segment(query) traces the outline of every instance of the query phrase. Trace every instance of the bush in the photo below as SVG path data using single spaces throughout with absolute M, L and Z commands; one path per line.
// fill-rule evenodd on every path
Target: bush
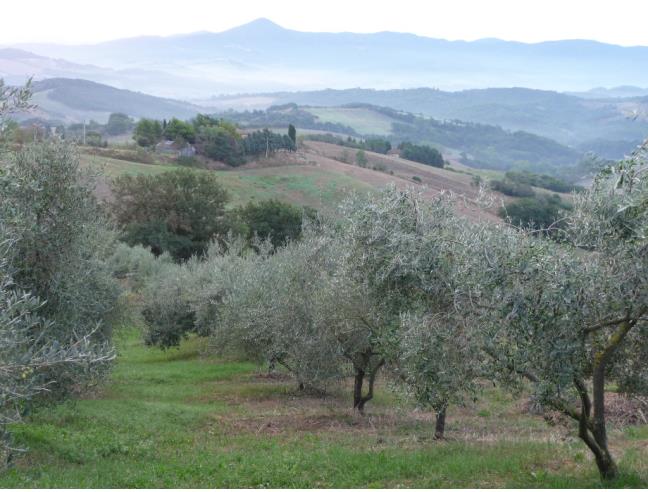
M 387 140 L 380 138 L 370 138 L 364 141 L 364 145 L 367 150 L 374 152 L 383 154 L 387 154 L 392 148 L 391 143 Z
M 358 150 L 356 153 L 355 160 L 356 164 L 361 167 L 366 167 L 368 163 L 368 160 L 364 151 L 365 150 Z
M 178 156 L 176 159 L 176 163 L 181 166 L 193 168 L 197 167 L 201 167 L 201 164 L 196 157 L 192 156 Z
M 147 345 L 156 346 L 165 349 L 178 346 L 183 338 L 196 331 L 195 316 L 193 309 L 189 301 L 189 293 L 193 279 L 192 274 L 193 270 L 187 265 L 180 265 L 166 264 L 147 282 L 147 286 L 143 294 L 142 314 L 147 326 L 144 339 Z
M 519 197 L 530 197 L 535 196 L 535 192 L 532 187 L 526 184 L 505 180 L 491 180 L 489 184 L 491 189 L 502 193 L 508 196 Z
M 568 183 L 567 181 L 551 176 L 542 174 L 536 174 L 526 171 L 510 171 L 505 174 L 507 181 L 541 188 L 560 193 L 568 193 L 574 191 L 583 191 L 582 187 Z
M 125 114 L 121 113 L 112 113 L 109 117 L 107 124 L 106 122 L 105 130 L 108 135 L 120 135 L 128 133 L 134 127 L 134 123 L 132 119 Z
M 163 129 L 163 135 L 167 140 L 191 143 L 195 143 L 196 135 L 194 127 L 189 123 L 181 121 L 176 118 L 172 118 Z
M 115 277 L 120 278 L 129 279 L 135 289 L 141 288 L 149 278 L 159 273 L 167 265 L 174 263 L 171 257 L 167 252 L 157 257 L 147 248 L 140 245 L 130 246 L 120 241 L 117 245 L 113 254 L 108 261 L 112 272 Z
M 498 213 L 500 217 L 510 220 L 513 225 L 526 228 L 531 227 L 539 229 L 545 229 L 549 228 L 553 225 L 563 216 L 565 211 L 571 208 L 570 204 L 562 201 L 558 195 L 546 196 L 548 195 L 543 195 L 533 198 L 523 198 L 513 203 L 501 208 Z
M 159 121 L 142 118 L 136 125 L 133 134 L 133 138 L 138 145 L 145 147 L 153 147 L 162 139 L 163 133 L 163 128 Z

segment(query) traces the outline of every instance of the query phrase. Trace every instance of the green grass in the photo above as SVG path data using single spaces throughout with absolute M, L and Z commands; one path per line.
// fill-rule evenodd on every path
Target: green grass
M 370 186 L 361 181 L 345 175 L 332 172 L 312 166 L 286 166 L 280 167 L 235 171 L 218 171 L 217 174 L 232 195 L 234 204 L 241 204 L 250 201 L 256 201 L 274 198 L 302 205 L 306 205 L 319 209 L 329 209 L 334 207 L 351 191 L 371 190 Z
M 153 175 L 179 168 L 179 166 L 159 164 L 147 164 L 134 162 L 87 154 L 83 154 L 81 158 L 81 164 L 90 168 L 99 171 L 103 175 L 109 178 L 113 178 L 124 174 L 133 175 Z
M 577 442 L 514 439 L 517 433 L 534 421 L 538 432 L 546 428 L 540 419 L 515 413 L 510 396 L 496 390 L 486 392 L 484 401 L 471 410 L 455 410 L 449 417 L 447 442 L 432 441 L 432 424 L 398 403 L 398 398 L 382 389 L 368 408 L 370 416 L 364 419 L 351 413 L 346 390 L 323 400 L 296 394 L 290 380 L 260 378 L 254 364 L 221 360 L 201 355 L 204 342 L 196 337 L 184 343 L 180 349 L 163 352 L 143 347 L 135 330 L 124 333 L 118 341 L 120 353 L 110 382 L 98 395 L 37 412 L 28 423 L 14 427 L 18 443 L 30 449 L 18 461 L 16 467 L 0 477 L 0 487 L 91 487 L 95 488 L 168 487 L 597 487 L 602 486 L 585 448 Z M 648 482 L 638 472 L 646 461 L 644 431 L 632 435 L 629 442 L 637 444 L 620 457 L 623 476 L 614 486 L 647 486 Z M 495 438 L 478 439 L 470 436 L 474 425 Z M 624 439 L 623 435 L 614 435 L 613 440 Z
M 352 128 L 357 132 L 364 135 L 389 135 L 392 131 L 392 124 L 394 120 L 387 116 L 367 108 L 355 108 L 333 107 L 328 108 L 322 107 L 310 107 L 304 109 L 316 116 L 323 122 L 339 123 Z

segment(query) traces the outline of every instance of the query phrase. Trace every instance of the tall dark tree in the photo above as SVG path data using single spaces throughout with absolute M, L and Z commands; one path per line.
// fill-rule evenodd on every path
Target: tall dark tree
M 108 135 L 120 135 L 124 134 L 128 132 L 134 127 L 134 123 L 132 119 L 127 115 L 123 113 L 112 113 L 109 117 L 105 130 Z
M 288 128 L 288 135 L 290 138 L 294 146 L 297 142 L 297 137 L 296 130 L 295 126 L 292 124 L 290 124 Z

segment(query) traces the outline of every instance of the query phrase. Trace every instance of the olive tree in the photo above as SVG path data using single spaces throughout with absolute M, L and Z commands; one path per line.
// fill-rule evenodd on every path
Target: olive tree
M 5 423 L 45 400 L 58 400 L 98 382 L 108 369 L 113 356 L 110 340 L 112 327 L 120 315 L 119 304 L 120 290 L 106 262 L 114 243 L 115 234 L 101 212 L 92 192 L 92 177 L 81 171 L 74 150 L 63 143 L 49 143 L 27 146 L 16 152 L 9 153 L 0 170 L 0 243 L 9 245 L 0 251 L 2 267 L 2 302 L 0 308 L 2 343 L 0 362 L 7 386 L 0 393 L 0 408 L 15 417 L 2 416 Z
M 640 150 L 630 159 L 600 175 L 590 190 L 574 197 L 574 212 L 566 219 L 560 244 L 500 225 L 483 228 L 478 241 L 473 243 L 471 256 L 474 260 L 467 304 L 480 312 L 484 327 L 484 348 L 491 357 L 493 374 L 500 379 L 514 382 L 522 378 L 532 382 L 538 403 L 565 413 L 577 423 L 579 436 L 592 452 L 602 477 L 609 480 L 619 474 L 608 445 L 606 418 L 606 381 L 613 381 L 622 392 L 646 392 L 648 330 L 646 324 L 648 305 L 648 273 L 646 233 L 648 229 L 648 184 L 645 178 L 645 150 Z
M 81 169 L 76 151 L 69 145 L 57 142 L 49 142 L 43 144 L 29 145 L 11 155 L 0 179 L 0 221 L 14 240 L 7 259 L 17 285 L 47 302 L 43 307 L 43 314 L 55 322 L 55 327 L 49 334 L 74 332 L 78 334 L 95 332 L 95 338 L 109 338 L 112 323 L 119 314 L 119 286 L 112 276 L 107 261 L 115 245 L 116 233 L 102 211 L 93 193 L 93 176 Z M 97 324 L 102 325 L 99 331 L 95 330 Z
M 52 328 L 52 323 L 41 316 L 42 302 L 28 293 L 17 289 L 7 272 L 2 272 L 4 266 L 0 264 L 0 469 L 9 464 L 18 448 L 14 446 L 7 426 L 22 421 L 26 408 L 47 394 L 52 386 L 56 386 L 58 381 L 63 378 L 69 380 L 79 378 L 86 381 L 94 374 L 101 373 L 104 367 L 110 364 L 113 354 L 110 347 L 98 345 L 91 340 L 91 333 L 78 338 L 71 335 L 61 343 L 57 340 L 43 339 L 43 334 Z M 56 380 L 52 378 L 53 373 L 58 376 Z
M 326 270 L 325 239 L 313 238 L 300 243 L 291 243 L 271 254 L 272 248 L 269 243 L 259 244 L 250 249 L 229 249 L 227 255 L 217 255 L 212 259 L 212 250 L 205 264 L 212 281 L 202 283 L 197 321 L 200 325 L 208 327 L 213 345 L 219 350 L 235 351 L 271 366 L 281 365 L 295 377 L 300 389 L 321 390 L 341 375 L 336 345 L 325 328 L 326 318 L 321 316 L 323 297 L 318 279 Z
M 14 452 L 7 426 L 20 420 L 27 410 L 46 400 L 57 400 L 97 382 L 106 373 L 114 356 L 110 341 L 111 327 L 118 315 L 119 287 L 112 277 L 105 261 L 113 244 L 114 234 L 94 199 L 91 176 L 81 173 L 74 150 L 60 142 L 22 147 L 19 151 L 3 154 L 0 168 L 0 454 L 5 465 L 11 458 Z M 28 108 L 29 87 L 8 89 L 0 83 L 0 118 L 11 112 Z
M 350 368 L 354 379 L 353 392 L 353 406 L 360 414 L 364 414 L 365 406 L 373 398 L 375 382 L 378 374 L 386 361 L 380 347 L 380 336 L 385 320 L 385 313 L 380 303 L 371 295 L 370 286 L 357 275 L 353 248 L 349 247 L 349 237 L 341 231 L 337 224 L 320 218 L 318 225 L 307 229 L 302 242 L 297 248 L 308 250 L 314 242 L 320 243 L 321 254 L 326 258 L 325 267 L 318 272 L 314 271 L 313 281 L 317 286 L 317 294 L 318 302 L 314 305 L 323 330 L 328 333 L 327 341 L 337 347 L 335 351 L 339 355 L 341 364 Z

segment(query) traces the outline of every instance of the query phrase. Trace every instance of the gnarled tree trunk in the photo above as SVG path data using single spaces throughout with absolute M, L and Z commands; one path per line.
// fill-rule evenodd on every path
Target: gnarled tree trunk
M 371 369 L 368 375 L 369 388 L 366 394 L 364 396 L 362 390 L 366 374 L 364 369 L 356 367 L 356 372 L 354 380 L 354 409 L 357 409 L 361 415 L 364 415 L 364 410 L 365 404 L 373 398 L 374 390 L 374 385 L 377 374 L 384 363 L 382 359 L 375 367 Z

